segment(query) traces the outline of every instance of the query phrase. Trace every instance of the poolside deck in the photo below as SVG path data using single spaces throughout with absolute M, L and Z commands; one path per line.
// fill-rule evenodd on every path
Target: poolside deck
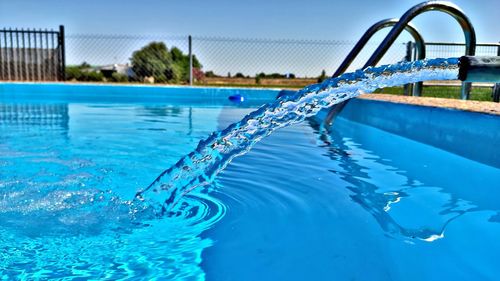
M 358 98 L 373 100 L 387 101 L 387 102 L 411 104 L 414 105 L 432 107 L 439 107 L 460 110 L 483 113 L 496 115 L 500 115 L 500 103 L 481 101 L 462 100 L 450 99 L 427 97 L 419 97 L 395 95 L 383 94 L 366 94 L 361 96 Z

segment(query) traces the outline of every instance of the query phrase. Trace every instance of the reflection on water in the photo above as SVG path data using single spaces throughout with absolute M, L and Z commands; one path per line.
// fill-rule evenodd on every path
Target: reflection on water
M 68 110 L 68 104 L 0 104 L 0 124 L 6 126 L 12 125 L 21 126 L 59 126 L 63 128 L 67 128 L 69 119 Z
M 316 124 L 300 124 L 280 130 L 258 144 L 246 155 L 234 160 L 218 178 L 219 190 L 214 196 L 224 202 L 228 210 L 226 216 L 205 235 L 216 238 L 217 243 L 203 252 L 203 266 L 209 280 L 405 280 L 494 280 L 500 273 L 496 257 L 500 249 L 500 224 L 492 222 L 500 209 L 496 180 L 500 174 L 499 170 L 426 145 L 347 120 L 339 117 L 331 134 L 319 134 Z M 439 236 L 444 228 L 444 237 Z
M 469 181 L 476 182 L 470 185 L 466 182 L 457 183 L 452 179 L 457 177 L 455 173 L 464 169 L 454 166 L 452 170 L 441 169 L 437 166 L 445 165 L 450 161 L 437 162 L 445 159 L 435 159 L 431 156 L 424 163 L 439 172 L 441 178 L 447 179 L 443 185 L 434 185 L 439 183 L 433 179 L 426 182 L 426 169 L 416 169 L 404 170 L 405 164 L 400 167 L 401 161 L 408 162 L 414 161 L 417 163 L 423 159 L 416 155 L 417 151 L 408 152 L 401 147 L 400 155 L 396 156 L 393 153 L 399 149 L 392 149 L 392 154 L 387 154 L 387 159 L 382 158 L 380 154 L 365 150 L 364 146 L 344 136 L 348 129 L 342 126 L 328 132 L 321 127 L 321 122 L 311 117 L 309 124 L 317 132 L 327 151 L 325 155 L 337 163 L 339 168 L 329 170 L 348 183 L 346 188 L 352 191 L 351 199 L 362 207 L 372 215 L 387 234 L 394 237 L 415 238 L 430 242 L 444 237 L 446 227 L 454 220 L 468 212 L 486 210 L 490 211 L 491 204 L 481 199 L 469 198 L 456 189 L 474 189 L 476 184 L 482 185 L 487 192 L 489 187 L 481 184 L 481 176 L 494 177 L 495 171 L 490 167 L 483 172 L 478 168 L 479 175 L 469 177 Z M 383 141 L 387 147 L 394 147 L 401 144 L 394 140 L 372 140 L 372 142 Z M 495 203 L 494 210 L 499 207 Z
M 177 117 L 181 115 L 184 109 L 180 107 L 176 106 L 172 106 L 160 107 L 150 106 L 146 105 L 146 106 L 139 108 L 138 109 L 139 112 L 142 112 L 147 115 L 154 116 L 158 116 L 163 117 L 167 116 L 172 117 Z M 188 110 L 192 110 L 191 106 Z
M 69 115 L 68 104 L 0 104 L 0 127 L 11 128 L 11 129 L 28 131 L 33 129 L 33 127 L 42 129 L 43 128 L 51 130 L 52 129 L 59 129 L 61 136 L 65 138 L 68 130 Z

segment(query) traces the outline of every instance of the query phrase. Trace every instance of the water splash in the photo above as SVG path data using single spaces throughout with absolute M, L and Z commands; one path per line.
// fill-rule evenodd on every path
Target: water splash
M 369 93 L 379 88 L 395 86 L 429 80 L 450 80 L 457 79 L 458 73 L 458 59 L 453 57 L 448 59 L 437 59 L 408 62 L 369 68 L 351 73 L 347 73 L 336 78 L 329 79 L 320 84 L 315 84 L 305 87 L 294 95 L 282 97 L 274 102 L 265 105 L 244 117 L 241 121 L 234 123 L 222 131 L 212 133 L 207 139 L 200 141 L 196 149 L 182 158 L 174 165 L 160 174 L 152 184 L 137 193 L 134 203 L 139 206 L 145 202 L 149 205 L 157 206 L 157 215 L 168 214 L 181 198 L 195 188 L 211 183 L 217 174 L 223 170 L 235 157 L 245 154 L 259 141 L 277 129 L 302 121 L 306 118 L 314 115 L 320 110 L 334 105 L 363 93 Z

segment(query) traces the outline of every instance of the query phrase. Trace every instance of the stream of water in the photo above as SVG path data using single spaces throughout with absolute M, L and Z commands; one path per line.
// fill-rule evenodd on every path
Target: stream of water
M 272 103 L 267 104 L 248 114 L 240 121 L 232 124 L 225 129 L 211 134 L 207 139 L 200 141 L 197 147 L 194 151 L 183 157 L 174 165 L 162 173 L 146 188 L 138 192 L 134 201 L 135 206 L 146 205 L 153 208 L 155 213 L 160 216 L 172 211 L 179 199 L 194 189 L 212 182 L 216 176 L 220 172 L 236 157 L 247 153 L 256 143 L 276 130 L 304 120 L 306 118 L 314 115 L 320 110 L 357 96 L 362 93 L 369 93 L 379 88 L 389 87 L 430 80 L 450 80 L 457 79 L 459 66 L 457 57 L 446 59 L 433 59 L 411 62 L 406 62 L 369 68 L 326 80 L 322 83 L 308 86 L 293 95 L 282 97 Z

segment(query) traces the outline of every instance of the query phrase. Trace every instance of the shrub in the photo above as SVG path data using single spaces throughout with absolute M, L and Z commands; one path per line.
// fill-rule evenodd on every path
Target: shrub
M 196 81 L 203 81 L 205 77 L 205 73 L 199 68 L 193 68 L 193 79 Z
M 66 67 L 66 80 L 70 80 L 88 82 L 99 82 L 104 81 L 104 76 L 101 72 L 85 69 L 83 69 L 78 66 L 68 66 L 70 67 Z
M 95 71 L 92 71 L 88 72 L 83 72 L 83 74 L 82 81 L 97 82 L 98 82 L 104 81 L 104 75 L 100 72 Z
M 77 66 L 67 66 L 65 70 L 66 80 L 72 80 L 81 81 L 82 76 L 82 72 L 80 68 Z
M 129 77 L 126 75 L 121 73 L 115 72 L 114 72 L 111 77 L 110 81 L 115 82 L 127 82 L 129 81 Z
M 66 76 L 66 80 L 71 80 L 89 82 L 87 81 L 96 82 L 100 82 L 105 80 L 103 75 L 100 71 L 96 71 L 92 69 L 92 68 L 88 63 L 84 62 L 80 65 L 72 66 L 67 66 L 65 72 Z
M 209 71 L 205 72 L 205 77 L 210 77 L 208 78 L 214 77 L 218 77 L 218 75 L 217 75 L 212 71 Z

